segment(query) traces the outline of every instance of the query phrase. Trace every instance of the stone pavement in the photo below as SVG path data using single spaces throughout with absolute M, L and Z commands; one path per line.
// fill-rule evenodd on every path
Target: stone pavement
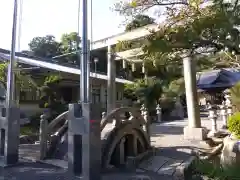
M 102 179 L 105 180 L 124 180 L 122 179 L 131 180 L 135 180 L 139 179 L 144 180 L 149 180 L 147 179 L 155 180 L 159 179 L 164 180 L 171 180 L 183 172 L 183 168 L 188 162 L 192 157 L 191 152 L 195 147 L 199 146 L 199 142 L 190 141 L 183 139 L 183 129 L 187 124 L 187 120 L 183 120 L 181 121 L 174 121 L 156 124 L 152 124 L 151 129 L 152 136 L 151 139 L 152 145 L 157 148 L 155 156 L 149 159 L 142 162 L 136 171 L 132 172 L 121 171 L 103 175 Z M 23 163 L 18 166 L 11 167 L 3 169 L 0 169 L 0 179 L 9 180 L 24 180 L 28 179 L 41 180 L 55 180 L 53 179 L 62 180 L 69 179 L 69 177 L 66 169 L 60 168 L 53 166 L 41 163 L 34 163 L 30 161 L 24 160 Z M 202 125 L 210 129 L 212 123 L 208 120 L 204 119 L 202 121 Z M 32 153 L 26 151 L 25 153 L 30 155 Z M 222 122 L 218 121 L 219 128 Z M 141 176 L 137 178 L 135 176 Z
M 151 125 L 151 134 L 152 132 L 151 140 L 152 146 L 157 147 L 156 155 L 145 161 L 140 164 L 139 168 L 147 172 L 151 172 L 155 173 L 159 175 L 167 175 L 172 177 L 173 179 L 179 177 L 187 176 L 188 175 L 183 173 L 185 173 L 185 168 L 187 168 L 190 164 L 194 158 L 191 153 L 197 148 L 202 147 L 202 143 L 198 141 L 188 140 L 184 139 L 183 133 L 183 129 L 187 124 L 187 119 L 184 120 L 174 121 L 156 124 Z M 211 129 L 211 121 L 206 118 L 202 118 L 202 126 Z M 217 123 L 219 130 L 222 125 L 222 122 L 218 119 Z

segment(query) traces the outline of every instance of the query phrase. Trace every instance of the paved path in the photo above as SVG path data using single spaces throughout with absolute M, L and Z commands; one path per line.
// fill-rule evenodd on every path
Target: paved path
M 155 156 L 143 162 L 135 172 L 130 172 L 122 171 L 109 174 L 103 175 L 102 179 L 105 180 L 121 180 L 125 179 L 128 180 L 135 179 L 134 176 L 141 176 L 141 179 L 147 180 L 148 179 L 155 180 L 159 179 L 164 180 L 172 180 L 174 175 L 176 175 L 178 169 L 191 157 L 191 151 L 194 147 L 198 146 L 198 142 L 184 140 L 183 135 L 183 127 L 187 125 L 187 120 L 183 120 L 181 121 L 176 121 L 154 124 L 151 127 L 151 131 L 152 135 L 151 139 L 152 145 L 158 148 L 157 152 Z M 0 169 L 0 179 L 9 180 L 24 180 L 28 179 L 41 180 L 64 180 L 69 178 L 67 171 L 61 168 L 57 168 L 54 166 L 39 163 L 35 163 L 25 160 L 22 164 L 10 168 Z M 202 125 L 207 127 L 209 129 L 211 126 L 211 121 L 202 119 Z M 220 126 L 222 122 L 218 121 L 218 125 Z M 26 153 L 31 155 L 31 152 Z
M 144 162 L 138 167 L 148 172 L 153 172 L 160 175 L 178 176 L 180 171 L 182 171 L 184 167 L 192 157 L 191 153 L 194 149 L 198 147 L 198 148 L 202 146 L 201 142 L 189 140 L 185 140 L 183 134 L 183 128 L 188 125 L 187 119 L 184 120 L 174 121 L 156 124 L 151 125 L 151 134 L 152 132 L 151 141 L 152 145 L 157 148 L 157 152 L 155 156 Z M 206 118 L 202 118 L 202 126 L 211 129 L 211 122 Z M 217 124 L 219 128 L 222 126 L 222 122 L 218 119 Z
M 18 165 L 20 166 L 16 166 L 9 168 L 4 169 L 0 169 L 0 180 L 53 180 L 76 180 L 81 178 L 76 177 L 74 178 L 68 175 L 68 172 L 64 169 L 55 167 L 50 165 L 25 161 L 22 161 L 22 163 Z M 168 176 L 164 176 L 164 175 L 160 176 L 154 175 L 150 173 L 136 172 L 132 173 L 134 172 L 118 171 L 120 172 L 115 172 L 105 175 L 102 176 L 102 180 L 134 180 L 134 177 L 138 176 L 142 178 L 146 178 L 143 180 L 148 180 L 149 178 L 147 177 L 151 177 L 151 180 L 158 180 L 159 178 L 162 180 L 172 180 L 172 178 Z

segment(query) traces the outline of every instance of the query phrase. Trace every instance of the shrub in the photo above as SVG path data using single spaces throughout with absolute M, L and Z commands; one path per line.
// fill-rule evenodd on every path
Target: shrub
M 231 98 L 232 103 L 235 108 L 235 110 L 240 111 L 240 82 L 236 83 L 230 90 Z
M 234 165 L 230 165 L 223 168 L 219 163 L 213 161 L 205 160 L 196 160 L 193 164 L 195 174 L 204 175 L 207 177 L 212 179 L 213 180 L 236 180 L 240 179 L 240 177 L 239 166 Z M 196 178 L 199 179 L 203 179 L 203 178 Z
M 228 121 L 228 125 L 229 131 L 235 135 L 236 137 L 240 139 L 240 112 L 238 112 L 233 115 L 229 117 Z

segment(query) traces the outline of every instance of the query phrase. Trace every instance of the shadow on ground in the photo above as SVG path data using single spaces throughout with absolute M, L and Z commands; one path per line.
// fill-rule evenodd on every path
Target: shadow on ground
M 170 124 L 165 123 L 161 124 L 155 124 L 155 125 L 151 127 L 151 135 L 152 137 L 156 136 L 167 135 L 181 135 L 183 134 L 183 130 L 184 126 L 182 125 Z
M 57 179 L 58 180 L 62 180 L 69 179 L 67 175 L 67 174 L 66 170 L 65 170 L 49 165 L 38 163 L 23 161 L 18 165 L 6 168 L 0 168 L 0 179 L 9 180 L 25 180 L 29 179 L 36 180 L 53 180 Z
M 192 152 L 196 149 L 194 146 L 172 146 L 170 147 L 162 147 L 157 149 L 156 155 L 158 156 L 162 156 L 167 157 L 178 160 L 185 160 L 189 159 L 190 156 L 192 156 Z

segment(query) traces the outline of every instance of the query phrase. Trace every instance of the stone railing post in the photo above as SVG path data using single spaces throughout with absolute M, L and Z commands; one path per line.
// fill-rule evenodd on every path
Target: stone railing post
M 209 111 L 209 116 L 208 116 L 212 123 L 212 127 L 210 133 L 209 132 L 210 136 L 215 136 L 217 132 L 217 124 L 216 120 L 217 122 L 217 116 L 218 118 L 217 114 L 216 110 L 217 110 L 216 106 L 209 105 L 208 109 Z
M 227 115 L 228 117 L 226 106 L 225 107 L 224 102 L 220 107 L 220 114 L 223 125 L 222 124 L 222 129 L 227 129 L 227 117 L 228 119 Z
M 226 101 L 225 102 L 227 114 L 227 118 L 228 118 L 233 114 L 232 105 L 230 98 L 230 95 L 225 95 Z
M 147 129 L 145 129 L 148 136 L 149 143 L 150 141 L 150 123 L 148 115 L 148 111 L 144 104 L 141 106 L 141 113 L 146 123 L 146 127 L 145 128 Z
M 159 124 L 162 120 L 162 113 L 161 108 L 159 104 L 158 103 L 156 108 L 157 118 L 157 122 L 159 122 Z
M 145 109 L 145 108 L 144 104 L 142 104 L 140 109 L 141 113 L 142 117 L 143 116 Z
M 40 124 L 40 131 L 39 135 L 40 147 L 40 160 L 42 160 L 46 157 L 47 149 L 48 131 L 47 133 L 47 129 L 48 125 L 47 115 L 44 113 L 45 114 L 41 115 Z

